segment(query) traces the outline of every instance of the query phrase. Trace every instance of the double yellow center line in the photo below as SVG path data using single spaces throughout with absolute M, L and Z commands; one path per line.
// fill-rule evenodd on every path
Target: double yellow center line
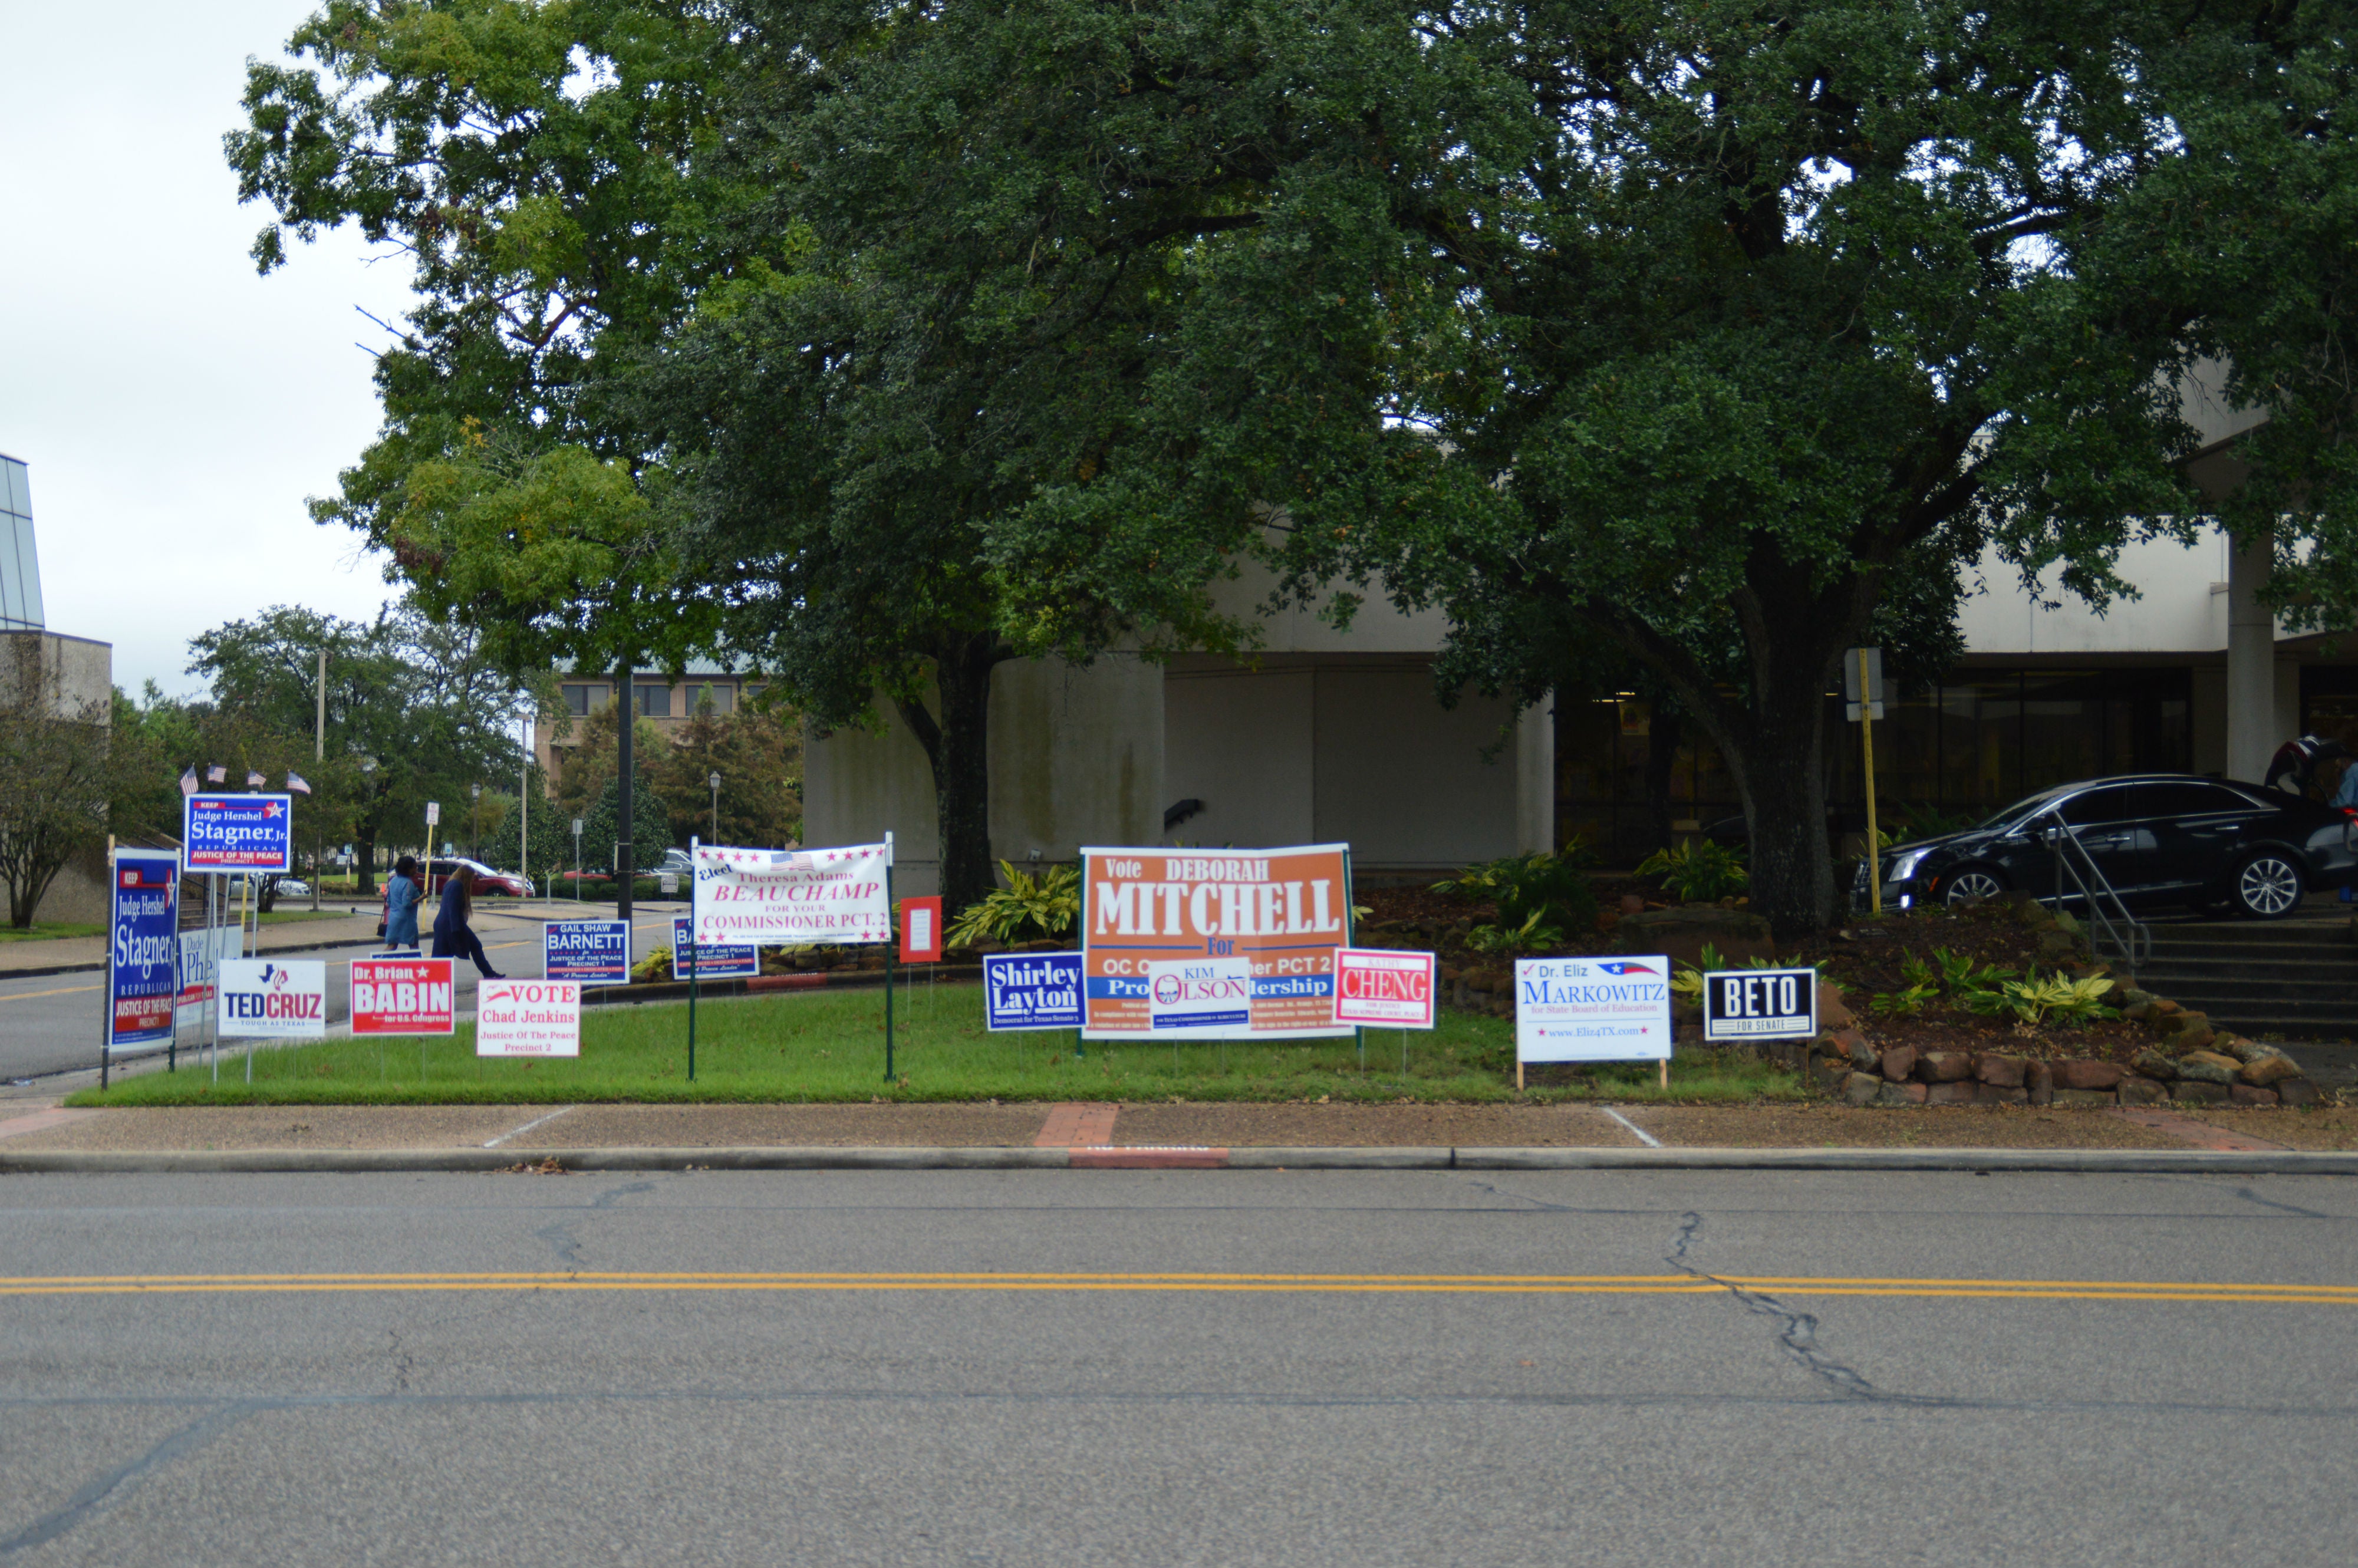
M 1734 1288 L 1787 1296 L 1839 1296 L 2358 1305 L 2358 1286 L 2294 1283 L 1809 1277 L 1805 1276 L 1588 1275 L 977 1272 L 606 1272 L 586 1271 L 132 1275 L 0 1277 L 0 1296 L 105 1294 L 568 1291 L 604 1292 L 852 1292 L 1357 1293 L 1624 1295 L 1714 1295 Z

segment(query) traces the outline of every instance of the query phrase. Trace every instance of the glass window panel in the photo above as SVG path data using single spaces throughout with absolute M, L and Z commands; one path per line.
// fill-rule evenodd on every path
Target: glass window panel
M 637 686 L 638 713 L 650 717 L 669 717 L 672 710 L 672 693 L 669 686 L 644 684 Z
M 19 576 L 17 589 L 25 619 L 28 624 L 38 627 L 46 623 L 33 523 L 28 515 L 16 519 L 16 526 Z
M 2082 792 L 2064 802 L 2061 813 L 2064 820 L 2075 827 L 2130 820 L 2140 815 L 2136 789 L 2130 786 L 2115 786 Z

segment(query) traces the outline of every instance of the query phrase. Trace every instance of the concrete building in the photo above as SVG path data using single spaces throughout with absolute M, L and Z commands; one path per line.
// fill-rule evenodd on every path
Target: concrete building
M 88 719 L 102 728 L 111 725 L 112 650 L 109 643 L 56 633 L 47 630 L 27 463 L 0 453 L 0 702 L 11 706 L 30 703 L 60 719 Z M 52 882 L 36 914 L 38 922 L 99 922 L 107 918 L 105 858 L 102 849 L 66 867 Z
M 1469 692 L 1444 708 L 1431 676 L 1444 629 L 1438 614 L 1401 615 L 1372 600 L 1345 633 L 1301 610 L 1263 621 L 1264 646 L 1251 663 L 1187 654 L 1160 665 L 1114 654 L 1086 667 L 1019 661 L 995 672 L 990 725 L 993 853 L 1017 860 L 1069 859 L 1078 844 L 1252 846 L 1347 840 L 1360 875 L 1411 878 L 1585 836 L 1611 862 L 1630 863 L 1672 834 L 1741 814 L 1734 782 L 1695 726 L 1660 726 L 1634 697 L 1544 704 L 1521 711 Z M 1898 693 L 1877 729 L 1877 795 L 1885 816 L 1977 816 L 2050 784 L 2129 770 L 2189 771 L 2258 781 L 2277 743 L 2305 730 L 2336 735 L 2358 752 L 2358 649 L 2283 633 L 2258 605 L 2266 557 L 2207 529 L 2190 544 L 2154 541 L 2130 547 L 2119 569 L 2139 592 L 2099 615 L 2068 598 L 2054 609 L 1993 557 L 1967 574 L 1964 658 L 1935 686 Z M 911 891 L 931 891 L 937 850 L 930 774 L 916 741 L 895 718 L 882 730 L 806 739 L 806 841 L 815 844 L 871 841 L 892 829 Z M 2233 443 L 2262 416 L 2220 404 L 2209 367 L 2184 389 L 2186 412 L 2204 440 L 2189 470 L 2215 495 L 2240 481 Z M 1826 739 L 1834 829 L 1855 829 L 1865 812 L 1858 730 L 1830 692 Z M 1261 602 L 1270 584 L 1249 574 L 1225 596 L 1234 611 Z
M 660 673 L 636 674 L 633 679 L 637 712 L 670 738 L 676 737 L 703 703 L 709 702 L 717 714 L 730 714 L 764 689 L 763 680 L 709 665 L 692 668 L 676 681 Z M 560 678 L 559 696 L 566 714 L 576 720 L 607 710 L 616 698 L 613 676 L 579 676 L 568 674 Z M 533 747 L 537 762 L 553 778 L 568 752 L 580 743 L 581 732 L 578 723 L 560 740 L 553 716 L 545 716 L 533 726 Z

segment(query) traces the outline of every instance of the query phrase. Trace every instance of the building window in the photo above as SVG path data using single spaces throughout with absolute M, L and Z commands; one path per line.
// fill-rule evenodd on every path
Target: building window
M 640 715 L 650 717 L 669 717 L 671 713 L 671 688 L 665 685 L 642 684 L 637 686 L 637 710 Z
M 709 683 L 700 683 L 688 688 L 686 695 L 686 708 L 690 715 L 699 711 L 708 703 L 714 715 L 727 715 L 730 710 L 734 693 L 730 687 Z
M 564 684 L 560 689 L 566 710 L 574 717 L 583 717 L 594 711 L 602 711 L 608 704 L 608 689 L 605 686 L 584 684 Z

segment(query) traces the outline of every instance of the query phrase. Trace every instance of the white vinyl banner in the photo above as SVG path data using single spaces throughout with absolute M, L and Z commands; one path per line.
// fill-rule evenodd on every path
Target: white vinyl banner
M 321 1038 L 326 1033 L 326 963 L 321 960 L 250 959 L 226 958 L 219 964 L 222 1007 L 219 1031 L 223 1037 Z
M 693 849 L 695 940 L 698 944 L 773 946 L 890 942 L 893 934 L 886 882 L 889 846 L 879 844 L 801 850 L 777 850 L 698 844 Z

